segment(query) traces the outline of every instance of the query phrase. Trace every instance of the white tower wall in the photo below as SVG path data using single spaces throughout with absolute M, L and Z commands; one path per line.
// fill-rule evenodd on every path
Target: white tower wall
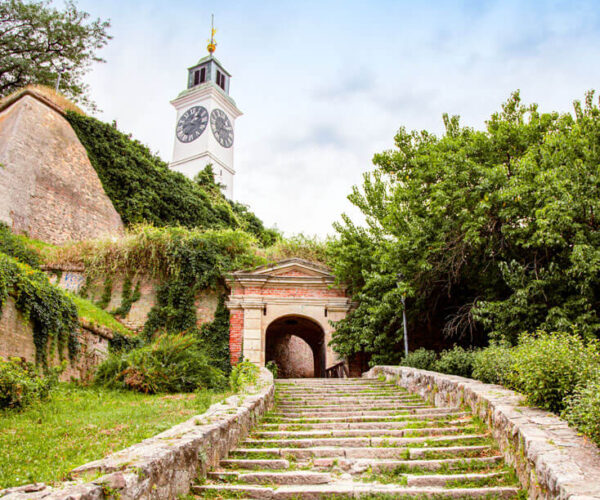
M 170 103 L 177 109 L 176 124 L 187 110 L 196 106 L 201 106 L 205 108 L 209 117 L 214 109 L 218 109 L 224 112 L 229 120 L 234 131 L 232 147 L 223 147 L 216 138 L 213 132 L 210 119 L 201 135 L 190 142 L 181 142 L 175 133 L 172 162 L 170 164 L 171 168 L 182 173 L 191 179 L 208 164 L 212 164 L 216 182 L 224 185 L 224 193 L 228 198 L 233 199 L 234 158 L 235 136 L 235 119 L 242 114 L 232 99 L 218 86 L 212 80 L 192 87 L 183 92 Z M 229 89 L 229 80 L 227 80 L 225 89 Z

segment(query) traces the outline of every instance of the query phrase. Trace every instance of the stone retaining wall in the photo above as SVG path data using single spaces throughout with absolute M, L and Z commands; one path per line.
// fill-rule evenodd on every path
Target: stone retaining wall
M 239 441 L 245 438 L 260 417 L 272 407 L 274 395 L 273 377 L 269 371 L 262 367 L 258 387 L 244 394 L 229 397 L 221 403 L 213 405 L 204 414 L 196 416 L 164 432 L 105 458 L 81 466 L 71 471 L 71 476 L 76 479 L 57 488 L 51 488 L 39 483 L 0 491 L 1 500 L 92 500 L 110 498 L 117 498 L 121 500 L 146 499 L 174 499 L 189 492 L 191 482 L 198 477 L 205 477 L 207 469 L 217 465 Z
M 63 355 L 68 364 L 61 376 L 61 380 L 66 381 L 72 379 L 89 380 L 97 367 L 108 355 L 109 341 L 112 337 L 112 332 L 106 328 L 95 326 L 80 319 L 79 338 L 81 348 L 77 358 L 72 361 L 68 358 L 66 347 Z M 34 340 L 32 324 L 17 310 L 13 299 L 9 296 L 1 308 L 0 323 L 0 356 L 6 358 L 17 357 L 32 363 L 36 363 L 36 351 Z M 48 346 L 48 366 L 59 366 L 61 361 L 58 349 Z
M 438 406 L 467 406 L 485 422 L 489 425 L 508 463 L 516 469 L 522 484 L 526 488 L 531 499 L 562 499 L 577 500 L 600 499 L 600 449 L 568 427 L 567 423 L 551 413 L 524 405 L 523 398 L 520 394 L 497 385 L 486 384 L 470 379 L 406 367 L 388 366 L 376 366 L 362 376 L 373 378 L 383 375 L 411 391 L 431 400 Z
M 103 276 L 87 282 L 84 267 L 63 265 L 55 266 L 42 266 L 52 283 L 73 293 L 81 293 L 85 286 L 84 297 L 96 304 L 104 295 L 106 284 Z M 145 325 L 148 315 L 157 302 L 157 288 L 162 284 L 160 280 L 143 273 L 137 273 L 131 277 L 131 292 L 138 286 L 139 298 L 132 303 L 129 311 L 124 317 L 118 319 L 127 327 L 135 331 L 141 331 Z M 220 297 L 224 291 L 219 288 L 214 290 L 210 289 L 199 292 L 195 299 L 197 322 L 198 326 L 213 321 Z M 123 302 L 123 289 L 126 277 L 121 273 L 115 273 L 111 278 L 110 299 L 106 307 L 106 311 L 113 311 L 119 308 Z

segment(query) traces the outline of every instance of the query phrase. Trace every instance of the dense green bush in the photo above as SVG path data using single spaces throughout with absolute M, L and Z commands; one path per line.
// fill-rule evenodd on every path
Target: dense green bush
M 240 361 L 233 369 L 230 375 L 230 386 L 233 391 L 238 391 L 249 385 L 255 385 L 258 381 L 260 370 L 255 364 L 248 361 Z
M 555 412 L 559 412 L 564 409 L 567 396 L 571 396 L 578 387 L 590 380 L 600 367 L 600 355 L 597 342 L 585 342 L 578 334 L 561 332 L 549 333 L 540 332 L 535 334 L 524 334 L 520 337 L 518 346 L 514 348 L 512 369 L 508 376 L 510 387 L 524 394 L 530 404 Z
M 43 378 L 34 365 L 23 361 L 17 358 L 6 360 L 0 356 L 0 409 L 9 408 L 22 408 L 36 401 L 48 398 L 51 388 L 58 384 L 58 377 L 65 365 L 50 370 Z
M 474 352 L 473 369 L 472 377 L 485 383 L 500 384 L 506 386 L 510 384 L 510 376 L 514 360 L 513 350 L 510 346 L 504 345 L 492 345 L 487 348 L 479 350 Z
M 441 351 L 439 358 L 435 363 L 433 369 L 442 373 L 450 374 L 465 377 L 471 377 L 472 375 L 474 358 L 474 351 L 469 349 L 465 349 L 459 346 L 454 346 L 452 349 Z
M 96 382 L 107 387 L 122 388 L 150 394 L 159 393 L 192 392 L 202 389 L 223 389 L 226 385 L 226 379 L 223 372 L 212 366 L 197 336 L 189 334 L 164 334 L 157 337 L 153 342 L 125 353 L 114 353 L 97 368 Z
M 15 235 L 5 223 L 0 222 L 0 252 L 8 255 L 34 268 L 38 268 L 40 264 L 40 258 L 39 254 L 25 243 L 25 238 L 21 236 Z
M 5 254 L 0 253 L 0 313 L 5 302 L 9 296 L 13 298 L 16 308 L 32 323 L 35 348 L 36 348 L 36 362 L 46 368 L 49 347 L 57 349 L 62 360 L 66 347 L 72 360 L 76 357 L 79 347 L 78 334 L 77 329 L 79 325 L 77 307 L 64 291 L 50 283 L 45 273 L 35 270 L 28 266 Z
M 600 371 L 595 376 L 584 385 L 580 385 L 571 396 L 567 397 L 565 401 L 565 409 L 562 415 L 571 425 L 592 439 L 596 444 L 600 446 Z
M 437 355 L 435 351 L 424 349 L 426 348 L 420 348 L 410 353 L 404 358 L 401 364 L 405 366 L 426 370 L 434 370 L 435 364 L 437 359 Z
M 212 169 L 208 167 L 192 181 L 182 174 L 169 169 L 168 165 L 138 141 L 119 131 L 115 127 L 91 117 L 69 112 L 67 118 L 84 146 L 106 192 L 125 224 L 147 222 L 157 226 L 184 226 L 188 228 L 239 228 L 253 234 L 264 244 L 270 244 L 278 238 L 276 231 L 265 229 L 261 221 L 243 205 L 230 202 L 223 196 L 214 180 Z

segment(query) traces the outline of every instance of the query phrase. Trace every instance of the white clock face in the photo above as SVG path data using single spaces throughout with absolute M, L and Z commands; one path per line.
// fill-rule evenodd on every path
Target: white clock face
M 177 137 L 180 142 L 187 143 L 191 142 L 200 137 L 206 128 L 208 123 L 208 111 L 202 106 L 196 106 L 186 110 L 180 118 L 177 124 L 176 133 Z
M 226 113 L 217 108 L 212 110 L 210 117 L 211 127 L 213 134 L 221 146 L 225 148 L 229 148 L 233 145 L 234 139 L 234 134 L 232 125 Z

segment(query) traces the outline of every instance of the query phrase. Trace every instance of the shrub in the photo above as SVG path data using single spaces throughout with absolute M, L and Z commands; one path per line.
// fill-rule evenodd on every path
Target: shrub
M 506 345 L 492 345 L 487 348 L 474 352 L 473 367 L 472 377 L 485 383 L 509 385 L 510 375 L 514 360 L 513 349 Z
M 600 367 L 599 353 L 597 343 L 584 341 L 581 337 L 574 333 L 563 333 L 559 332 L 551 333 L 539 332 L 535 334 L 524 334 L 520 337 L 518 346 L 514 350 L 514 359 L 513 368 L 509 377 L 509 386 L 525 394 L 529 403 L 554 412 L 559 412 L 564 409 L 565 399 L 572 395 L 577 387 L 587 382 Z
M 56 385 L 58 381 L 58 377 L 65 367 L 63 366 L 49 370 L 45 377 L 40 376 L 34 365 L 21 360 L 17 358 L 12 358 L 8 360 L 0 357 L 0 409 L 7 408 L 21 408 L 27 406 L 35 401 L 47 398 L 52 387 Z
M 436 362 L 437 356 L 436 351 L 428 350 L 424 348 L 421 348 L 409 353 L 407 357 L 400 363 L 404 366 L 411 367 L 419 369 L 428 370 L 433 370 Z
M 259 367 L 248 361 L 241 361 L 233 369 L 230 375 L 230 385 L 231 389 L 237 392 L 247 386 L 257 384 L 259 373 Z
M 266 363 L 266 367 L 273 375 L 274 379 L 278 378 L 279 368 L 276 362 L 272 360 Z
M 566 398 L 565 403 L 565 409 L 562 414 L 562 417 L 567 420 L 569 424 L 588 436 L 594 442 L 600 446 L 600 371 L 586 385 L 582 385 L 575 390 L 574 394 Z
M 96 382 L 109 387 L 122 388 L 147 393 L 193 392 L 199 389 L 221 389 L 226 386 L 226 379 L 222 372 L 210 364 L 197 336 L 182 334 L 171 335 L 162 334 L 149 344 L 125 353 L 114 353 L 97 368 Z
M 472 376 L 474 357 L 474 351 L 465 349 L 459 346 L 455 346 L 451 349 L 442 351 L 439 358 L 435 363 L 433 369 L 442 373 L 468 377 Z

